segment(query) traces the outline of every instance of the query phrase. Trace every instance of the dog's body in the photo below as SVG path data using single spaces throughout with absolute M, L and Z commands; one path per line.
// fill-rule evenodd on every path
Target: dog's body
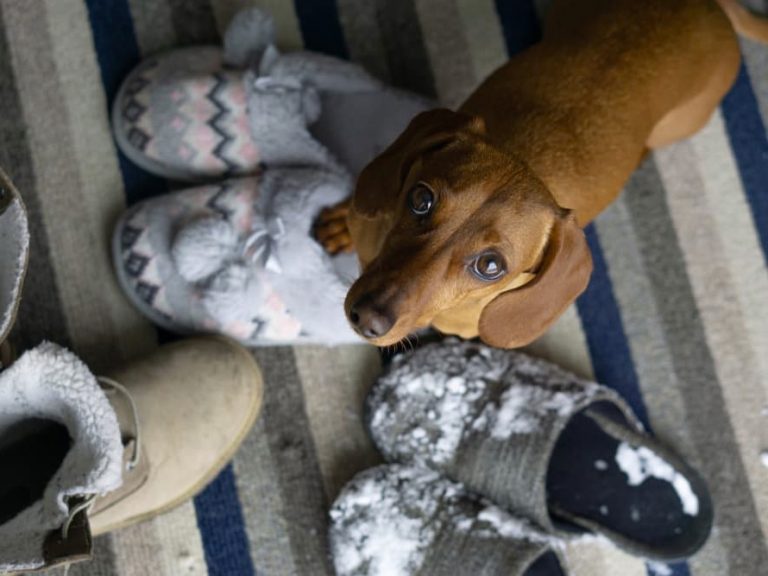
M 707 0 L 645 0 L 640 4 L 634 0 L 573 0 L 556 3 L 545 24 L 543 41 L 499 69 L 471 95 L 459 111 L 483 118 L 489 140 L 526 163 L 546 185 L 559 205 L 574 210 L 580 225 L 587 224 L 613 201 L 646 151 L 692 135 L 704 125 L 736 77 L 740 60 L 738 43 L 729 20 L 715 2 Z
M 446 333 L 480 338 L 501 347 L 523 346 L 544 332 L 587 286 L 592 262 L 581 229 L 614 200 L 630 175 L 648 151 L 694 134 L 705 124 L 736 78 L 740 61 L 739 48 L 731 21 L 748 21 L 761 36 L 763 23 L 749 16 L 732 0 L 560 0 L 552 7 L 544 27 L 543 41 L 517 56 L 491 75 L 456 112 L 437 110 L 418 115 L 402 136 L 361 174 L 348 216 L 349 231 L 364 271 L 347 296 L 346 309 L 351 322 L 365 338 L 380 346 L 395 343 L 416 329 L 431 325 Z

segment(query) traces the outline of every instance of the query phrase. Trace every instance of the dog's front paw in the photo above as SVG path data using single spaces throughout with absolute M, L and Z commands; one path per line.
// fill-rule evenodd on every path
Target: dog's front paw
M 323 210 L 315 221 L 313 229 L 314 236 L 319 243 L 323 246 L 328 253 L 335 254 L 342 252 L 352 252 L 354 248 L 348 226 L 347 221 L 347 217 L 349 213 L 351 201 L 346 200 L 341 203 Z

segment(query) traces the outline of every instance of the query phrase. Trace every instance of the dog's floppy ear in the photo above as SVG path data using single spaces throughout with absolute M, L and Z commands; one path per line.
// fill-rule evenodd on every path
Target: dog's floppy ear
M 412 120 L 405 130 L 387 149 L 364 168 L 359 177 L 353 199 L 353 210 L 363 217 L 374 218 L 384 212 L 392 211 L 396 203 L 395 200 L 410 167 L 418 155 L 446 144 L 456 137 L 457 133 L 464 130 L 482 130 L 482 119 L 446 109 L 436 109 L 420 113 Z
M 572 214 L 568 213 L 555 221 L 539 270 L 534 280 L 520 288 L 501 293 L 484 308 L 479 320 L 479 333 L 482 340 L 490 345 L 503 348 L 517 348 L 528 344 L 543 334 L 578 296 L 586 289 L 593 267 L 591 255 L 584 234 Z

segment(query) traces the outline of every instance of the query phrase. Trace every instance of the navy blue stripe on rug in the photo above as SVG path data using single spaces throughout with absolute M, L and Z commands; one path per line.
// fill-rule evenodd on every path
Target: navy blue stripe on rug
M 765 126 L 746 66 L 742 63 L 736 82 L 722 103 L 722 111 L 728 135 L 761 244 L 765 261 L 768 265 L 768 137 Z
M 109 111 L 121 83 L 130 70 L 138 64 L 141 56 L 127 0 L 85 0 L 88 12 L 95 50 Z M 127 204 L 131 205 L 143 199 L 167 192 L 167 185 L 164 179 L 159 178 L 139 168 L 131 162 L 118 149 L 118 161 L 125 187 Z
M 305 49 L 323 53 L 341 58 L 349 59 L 348 49 L 339 18 L 336 0 L 294 0 L 295 10 L 302 34 Z
M 593 259 L 594 268 L 588 288 L 577 301 L 578 311 L 581 318 L 594 370 L 596 380 L 614 389 L 627 401 L 646 428 L 650 429 L 647 410 L 641 394 L 639 383 L 617 302 L 615 298 L 605 259 L 594 225 L 590 225 L 584 230 Z
M 592 256 L 594 267 L 589 286 L 577 301 L 577 305 L 592 363 L 596 380 L 618 392 L 627 402 L 647 429 L 651 430 L 646 406 L 643 400 L 638 377 L 608 271 L 607 265 L 594 224 L 589 226 L 584 230 Z M 689 576 L 690 572 L 686 563 L 668 564 L 670 576 Z M 648 572 L 650 576 L 658 573 L 649 567 Z
M 496 0 L 496 10 L 502 25 L 502 30 L 508 55 L 514 55 L 541 40 L 541 31 L 534 3 L 530 0 Z
M 577 301 L 578 308 L 597 381 L 617 391 L 629 404 L 646 427 L 650 430 L 647 409 L 643 400 L 628 341 L 612 286 L 603 252 L 594 226 L 590 225 L 584 230 L 593 257 L 594 269 L 589 286 Z M 537 42 L 542 35 L 533 0 L 497 0 L 496 4 L 509 56 L 513 55 Z M 668 564 L 670 576 L 691 576 L 686 563 Z M 647 570 L 650 576 L 657 572 L 649 566 Z
M 198 526 L 200 530 L 208 571 L 211 576 L 247 576 L 256 574 L 251 556 L 241 507 L 238 497 L 232 465 L 230 463 L 194 500 Z

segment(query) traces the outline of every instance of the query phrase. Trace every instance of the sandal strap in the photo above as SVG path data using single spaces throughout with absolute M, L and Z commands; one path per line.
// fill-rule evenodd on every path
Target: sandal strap
M 561 432 L 576 413 L 597 402 L 611 403 L 639 432 L 643 428 L 624 401 L 612 390 L 571 374 L 548 362 L 514 351 L 495 349 L 476 343 L 448 339 L 442 342 L 423 346 L 410 355 L 396 358 L 374 387 L 368 400 L 369 425 L 375 443 L 389 461 L 420 464 L 439 471 L 504 508 L 531 519 L 544 529 L 555 530 L 547 509 L 546 476 L 552 452 Z
M 534 539 L 506 537 L 501 533 L 476 521 L 470 530 L 445 529 L 441 532 L 424 559 L 419 576 L 475 576 L 479 574 L 507 574 L 513 576 L 523 575 L 534 561 L 548 551 L 555 551 L 550 541 Z
M 571 376 L 568 385 L 549 385 L 549 377 L 529 384 L 517 379 L 514 366 L 505 376 L 506 384 L 497 400 L 500 404 L 495 419 L 481 414 L 470 434 L 462 441 L 455 458 L 448 464 L 447 473 L 471 489 L 484 495 L 503 508 L 513 510 L 551 531 L 557 531 L 551 520 L 547 501 L 546 477 L 552 453 L 560 435 L 574 415 L 595 403 L 606 402 L 618 408 L 626 418 L 641 430 L 641 426 L 623 400 L 610 389 Z M 520 426 L 521 414 L 511 419 L 513 431 L 505 435 L 502 431 L 510 412 L 505 413 L 511 403 L 528 402 L 523 414 L 536 414 L 528 426 Z M 551 366 L 541 361 L 529 359 L 535 365 L 548 372 Z M 522 414 L 522 421 L 526 422 L 526 416 Z

